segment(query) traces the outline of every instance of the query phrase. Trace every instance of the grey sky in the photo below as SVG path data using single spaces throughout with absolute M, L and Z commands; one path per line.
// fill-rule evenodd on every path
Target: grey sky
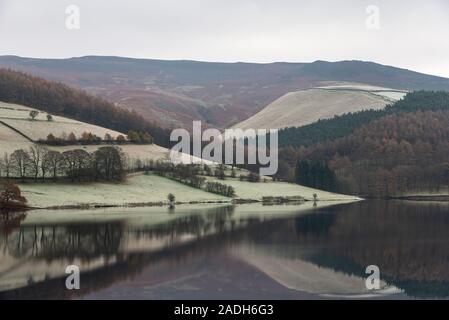
M 90 55 L 110 55 L 145 58 L 174 59 L 188 59 L 208 61 L 227 61 L 269 62 L 278 61 L 308 62 L 316 60 L 334 61 L 351 59 L 368 60 L 437 75 L 449 77 L 449 1 L 445 0 L 348 0 L 344 1 L 258 0 L 120 0 L 97 1 L 87 0 L 0 0 L 0 55 L 10 54 L 31 57 L 57 58 Z M 80 8 L 80 30 L 68 30 L 65 26 L 65 8 L 72 3 Z M 365 22 L 368 16 L 365 9 L 369 5 L 377 5 L 380 10 L 380 30 L 367 29 Z

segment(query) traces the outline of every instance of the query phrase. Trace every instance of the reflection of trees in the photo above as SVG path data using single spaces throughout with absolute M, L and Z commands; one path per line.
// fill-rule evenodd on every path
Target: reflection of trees
M 79 258 L 88 260 L 104 256 L 111 256 L 117 253 L 124 238 L 135 239 L 150 239 L 170 238 L 174 240 L 186 234 L 193 235 L 200 237 L 205 234 L 222 232 L 230 228 L 229 223 L 233 210 L 232 206 L 211 209 L 207 214 L 197 215 L 190 215 L 182 216 L 168 223 L 164 223 L 159 225 L 128 230 L 122 221 L 111 222 L 46 225 L 39 225 L 19 227 L 20 220 L 16 223 L 18 229 L 7 238 L 2 236 L 2 247 L 11 255 L 17 258 L 28 256 L 44 259 L 50 261 L 62 258 L 70 259 Z
M 184 217 L 180 217 L 167 223 L 164 223 L 159 225 L 153 226 L 149 229 L 144 228 L 135 230 L 132 231 L 134 236 L 138 238 L 159 238 L 169 236 L 173 238 L 187 234 L 197 236 L 195 237 L 200 237 L 205 234 L 214 233 L 220 233 L 232 228 L 232 223 L 231 218 L 234 212 L 234 206 L 224 206 L 222 207 L 214 208 L 204 211 L 204 214 L 192 215 L 187 215 Z
M 116 262 L 95 270 L 83 272 L 82 279 L 82 292 L 76 292 L 65 290 L 64 278 L 48 279 L 42 282 L 31 284 L 27 287 L 0 293 L 0 299 L 17 298 L 69 298 L 73 295 L 84 294 L 106 287 L 115 282 L 132 277 L 148 265 L 167 259 L 174 263 L 187 257 L 193 253 L 185 248 L 194 245 L 193 254 L 206 250 L 212 245 L 215 249 L 219 241 L 207 242 L 205 246 L 196 247 L 197 241 L 174 245 L 170 247 L 145 253 L 132 253 L 120 252 L 120 245 L 125 238 L 131 241 L 142 239 L 175 239 L 186 234 L 195 235 L 197 239 L 212 237 L 216 234 L 222 234 L 234 228 L 236 224 L 230 220 L 234 210 L 233 206 L 208 209 L 200 215 L 186 215 L 164 224 L 127 230 L 124 223 L 120 222 L 57 225 L 51 226 L 29 226 L 20 228 L 13 236 L 8 239 L 7 248 L 10 254 L 16 257 L 23 257 L 30 256 L 48 261 L 79 258 L 86 260 L 107 256 L 114 257 Z
M 223 207 L 208 210 L 199 215 L 185 215 L 166 223 L 129 229 L 122 223 L 103 223 L 83 225 L 67 225 L 23 228 L 9 237 L 8 248 L 20 247 L 15 254 L 30 255 L 45 260 L 80 257 L 88 259 L 106 255 L 114 256 L 116 263 L 92 271 L 84 272 L 82 290 L 76 293 L 66 290 L 62 279 L 51 279 L 20 289 L 0 294 L 0 298 L 67 298 L 74 294 L 83 295 L 107 287 L 120 280 L 131 278 L 146 268 L 162 262 L 166 265 L 179 265 L 183 261 L 194 257 L 212 255 L 224 249 L 245 244 L 263 245 L 265 254 L 276 255 L 292 259 L 299 258 L 346 273 L 365 276 L 365 267 L 370 264 L 379 265 L 383 279 L 413 295 L 449 296 L 449 276 L 447 272 L 449 265 L 449 219 L 446 206 L 434 204 L 427 205 L 399 202 L 367 201 L 349 205 L 318 209 L 307 215 L 260 222 L 259 218 L 236 220 L 233 216 L 233 207 Z M 129 241 L 144 239 L 168 240 L 166 246 L 139 253 L 120 253 L 120 246 L 125 239 Z M 194 236 L 196 241 L 179 241 L 184 235 Z M 56 235 L 53 241 L 53 227 Z
M 18 229 L 20 226 L 21 221 L 27 216 L 24 212 L 10 211 L 0 210 L 0 234 L 1 238 L 0 239 L 6 239 L 10 234 L 14 232 L 14 230 Z
M 107 256 L 116 253 L 119 247 L 123 232 L 123 226 L 118 221 L 113 223 L 95 224 L 81 224 L 57 226 L 32 226 L 22 227 L 10 237 L 5 243 L 6 248 L 11 255 L 17 258 L 27 256 L 31 256 L 35 258 L 41 258 L 50 261 L 62 258 L 72 259 L 77 258 L 88 259 L 95 258 L 102 255 Z

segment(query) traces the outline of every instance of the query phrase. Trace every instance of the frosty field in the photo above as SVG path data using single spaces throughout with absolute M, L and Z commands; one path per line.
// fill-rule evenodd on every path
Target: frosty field
M 234 126 L 234 128 L 252 129 L 272 129 L 288 127 L 299 127 L 323 119 L 331 118 L 336 115 L 341 115 L 348 112 L 354 112 L 372 108 L 375 109 L 382 109 L 388 104 L 401 98 L 405 95 L 405 92 L 386 88 L 353 84 L 355 85 L 339 85 L 320 87 L 297 91 L 288 93 L 273 102 L 256 114 Z
M 222 183 L 234 187 L 237 198 L 245 199 L 262 200 L 262 198 L 271 196 L 276 197 L 299 196 L 303 197 L 307 200 L 313 200 L 313 194 L 317 193 L 318 200 L 328 201 L 341 200 L 358 200 L 358 197 L 338 194 L 320 190 L 285 182 L 273 182 L 273 181 L 253 183 L 254 182 L 241 181 L 237 178 L 231 179 L 221 180 L 210 178 L 208 180 Z
M 114 138 L 122 133 L 120 132 L 81 122 L 64 117 L 52 116 L 52 121 L 47 121 L 47 113 L 41 111 L 34 120 L 30 120 L 29 112 L 33 110 L 40 111 L 38 110 L 15 104 L 0 102 L 0 121 L 1 121 L 21 132 L 33 141 L 45 140 L 49 134 L 53 134 L 56 137 L 61 137 L 63 134 L 68 135 L 73 132 L 77 138 L 81 137 L 82 133 L 89 132 L 103 138 L 107 132 Z
M 120 184 L 106 183 L 89 183 L 73 184 L 69 183 L 65 184 L 57 183 L 23 183 L 19 185 L 24 195 L 28 200 L 30 206 L 44 208 L 44 207 L 67 206 L 96 205 L 129 205 L 143 203 L 167 202 L 167 195 L 172 192 L 176 197 L 176 202 L 188 202 L 197 201 L 201 202 L 230 200 L 227 198 L 187 186 L 165 178 L 154 175 L 138 175 L 130 178 L 124 183 Z

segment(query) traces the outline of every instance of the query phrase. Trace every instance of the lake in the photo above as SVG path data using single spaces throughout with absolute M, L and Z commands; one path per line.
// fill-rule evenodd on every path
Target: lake
M 260 204 L 232 205 L 195 205 L 172 208 L 159 207 L 143 208 L 116 208 L 89 210 L 41 211 L 0 215 L 0 299 L 349 299 L 353 298 L 378 299 L 449 298 L 449 204 L 436 202 L 388 201 L 369 201 L 349 203 L 306 203 L 297 205 L 265 206 Z M 80 290 L 67 290 L 65 269 L 69 264 L 80 267 Z M 367 277 L 366 268 L 371 265 L 378 266 L 380 273 L 379 289 L 367 289 L 366 282 Z

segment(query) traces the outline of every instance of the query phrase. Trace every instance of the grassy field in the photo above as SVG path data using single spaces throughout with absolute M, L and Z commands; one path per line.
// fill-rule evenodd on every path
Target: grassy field
M 154 175 L 138 175 L 130 178 L 123 184 L 93 183 L 72 184 L 50 183 L 27 183 L 19 184 L 24 196 L 28 199 L 29 205 L 35 207 L 41 207 L 95 205 L 128 205 L 141 203 L 160 202 L 167 202 L 167 195 L 172 192 L 176 197 L 176 201 L 183 202 L 202 201 L 200 202 L 229 200 L 230 199 L 187 186 L 165 178 Z
M 0 157 L 5 152 L 11 153 L 16 149 L 21 149 L 19 148 L 27 149 L 34 144 L 13 130 L 4 125 L 0 123 Z
M 64 134 L 69 135 L 72 131 L 78 139 L 83 132 L 89 132 L 103 138 L 107 132 L 114 138 L 122 133 L 120 132 L 66 118 L 57 116 L 52 116 L 53 120 L 48 122 L 47 117 L 47 113 L 40 112 L 34 120 L 30 120 L 29 113 L 33 110 L 40 111 L 31 108 L 19 105 L 1 102 L 0 103 L 0 121 L 1 121 L 21 132 L 32 140 L 37 141 L 41 139 L 45 140 L 50 133 L 56 137 L 60 137 Z
M 360 85 L 336 85 L 309 89 L 288 93 L 273 102 L 256 114 L 244 121 L 234 126 L 236 128 L 271 129 L 289 127 L 297 127 L 312 123 L 321 119 L 329 118 L 349 112 L 353 112 L 371 108 L 376 109 L 382 109 L 388 104 L 402 97 L 405 93 L 386 88 Z
M 30 206 L 42 208 L 53 207 L 108 205 L 121 206 L 149 203 L 167 202 L 167 195 L 172 192 L 176 197 L 176 202 L 212 202 L 231 201 L 232 199 L 190 187 L 160 176 L 137 174 L 128 178 L 124 184 L 102 183 L 23 183 L 19 184 L 23 194 L 28 200 Z M 283 182 L 269 182 L 252 183 L 235 179 L 217 180 L 209 177 L 208 181 L 215 181 L 235 187 L 236 198 L 243 199 L 261 200 L 265 196 L 301 196 L 308 200 L 312 200 L 315 192 L 318 196 L 318 200 L 326 201 L 349 200 L 357 200 L 357 197 L 337 194 Z
M 273 182 L 273 181 L 254 183 L 240 180 L 236 178 L 228 178 L 225 180 L 220 180 L 213 178 L 208 178 L 209 181 L 219 182 L 226 185 L 232 186 L 235 190 L 237 198 L 244 199 L 262 200 L 263 197 L 271 196 L 276 197 L 301 196 L 308 200 L 313 200 L 313 194 L 317 194 L 319 200 L 329 201 L 338 200 L 355 200 L 360 199 L 357 197 L 338 194 L 315 189 L 302 186 L 295 184 L 284 182 Z

